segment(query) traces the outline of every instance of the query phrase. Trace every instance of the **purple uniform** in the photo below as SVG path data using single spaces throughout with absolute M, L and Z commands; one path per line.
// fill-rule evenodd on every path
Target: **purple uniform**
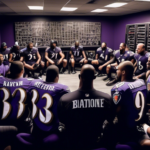
M 31 98 L 32 106 L 32 115 L 34 127 L 33 132 L 33 134 L 39 134 L 40 130 L 41 132 L 41 139 L 43 134 L 44 138 L 45 136 L 57 131 L 58 129 L 59 122 L 57 114 L 57 105 L 61 96 L 69 92 L 69 90 L 67 86 L 57 83 L 47 83 L 41 80 L 36 80 L 32 81 L 31 85 L 29 88 L 29 94 Z
M 2 54 L 4 58 L 4 63 L 3 61 L 4 65 L 9 65 L 9 60 L 10 48 L 7 48 L 5 51 L 1 50 L 0 49 L 0 54 Z
M 38 59 L 37 52 L 38 54 L 38 49 L 34 47 L 33 46 L 32 50 L 29 51 L 27 48 L 25 48 L 21 50 L 22 56 L 23 56 L 26 63 L 30 65 L 32 65 L 36 63 Z
M 0 125 L 11 125 L 15 126 L 22 131 L 24 131 L 28 128 L 29 128 L 30 124 L 29 111 L 27 103 L 28 104 L 27 90 L 29 86 L 31 81 L 29 79 L 23 78 L 16 79 L 14 80 L 10 79 L 0 76 L 0 115 Z
M 9 70 L 9 66 L 7 65 L 2 64 L 1 66 L 0 64 L 0 75 L 5 76 L 6 72 Z
M 16 52 L 15 50 L 11 49 L 10 52 L 11 55 L 12 53 L 12 60 L 15 61 L 20 61 L 21 53 L 22 52 L 18 51 Z
M 120 54 L 120 50 L 118 50 L 114 52 L 115 61 L 117 61 L 118 65 L 122 62 L 125 61 L 129 60 L 130 62 L 133 58 L 134 60 L 134 53 L 131 51 L 125 51 L 125 53 L 124 54 Z
M 147 78 L 146 84 L 147 84 L 147 93 L 148 95 L 147 95 L 147 108 L 146 108 L 146 113 L 148 114 L 146 116 L 147 116 L 145 119 L 146 119 L 145 123 L 149 124 L 150 125 L 150 112 L 147 111 L 150 110 L 150 74 L 149 77 Z M 147 117 L 149 117 L 147 118 Z
M 139 79 L 132 82 L 122 82 L 118 83 L 112 88 L 111 92 L 112 98 L 113 96 L 113 101 L 117 108 L 119 105 L 121 108 L 119 115 L 118 113 L 118 118 L 119 124 L 123 125 L 121 126 L 123 127 L 130 128 L 128 129 L 133 128 L 137 126 L 143 118 L 147 96 L 147 91 L 146 86 L 143 79 Z
M 108 48 L 106 50 L 102 50 L 101 46 L 99 49 L 98 47 L 96 54 L 98 54 L 98 59 L 102 61 L 104 61 L 104 63 L 110 60 L 110 56 L 112 55 L 113 51 L 112 49 Z
M 83 57 L 82 53 L 83 49 L 82 45 L 81 47 L 80 45 L 77 49 L 74 45 L 73 47 L 72 45 L 71 50 L 74 57 Z
M 134 57 L 137 63 L 137 67 L 136 74 L 138 75 L 144 72 L 146 72 L 147 68 L 146 69 L 146 64 L 148 60 L 148 58 L 150 55 L 150 53 L 146 52 L 144 55 L 136 54 L 135 53 Z
M 48 53 L 48 57 L 53 60 L 57 60 L 61 58 L 60 54 L 58 53 L 62 52 L 61 48 L 57 47 L 53 49 L 49 47 L 47 47 L 45 51 L 46 52 Z

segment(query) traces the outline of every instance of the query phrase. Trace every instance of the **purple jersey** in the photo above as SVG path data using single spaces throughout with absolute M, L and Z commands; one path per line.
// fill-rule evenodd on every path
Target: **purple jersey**
M 137 63 L 137 70 L 141 72 L 141 73 L 146 72 L 147 69 L 146 64 L 148 60 L 148 58 L 150 55 L 150 53 L 146 52 L 144 55 L 136 54 L 135 53 L 134 57 Z
M 75 46 L 72 46 L 71 49 L 71 51 L 74 57 L 83 57 L 82 52 L 83 52 L 83 48 L 84 47 L 80 46 L 76 48 Z
M 2 51 L 4 50 L 0 50 L 0 54 L 2 54 L 4 58 L 4 63 L 3 61 L 4 65 L 9 65 L 9 60 L 10 48 L 6 48 L 6 50 Z
M 32 65 L 36 63 L 38 59 L 37 52 L 38 54 L 38 49 L 34 47 L 29 51 L 27 48 L 25 48 L 21 50 L 22 56 L 23 56 L 26 63 Z
M 34 129 L 39 131 L 48 131 L 53 132 L 57 130 L 58 128 L 59 120 L 58 122 L 57 110 L 57 106 L 61 96 L 69 92 L 69 90 L 67 86 L 57 83 L 47 83 L 41 80 L 35 80 L 33 81 L 32 81 L 31 85 L 29 88 L 29 94 L 31 98 L 32 108 L 32 113 L 33 123 L 35 127 Z M 45 133 L 48 134 L 50 133 Z
M 120 111 L 118 114 L 118 122 L 123 126 L 129 128 L 133 128 L 140 123 L 141 123 L 145 109 L 146 100 L 147 96 L 147 91 L 146 86 L 143 79 L 139 79 L 132 82 L 122 82 L 118 83 L 112 88 L 111 93 L 115 106 L 119 108 L 120 106 Z
M 101 46 L 99 49 L 98 47 L 96 54 L 98 54 L 98 59 L 102 60 L 106 62 L 109 60 L 110 60 L 110 56 L 112 55 L 113 51 L 112 49 L 108 48 L 106 50 L 102 50 Z
M 122 62 L 125 61 L 129 60 L 130 62 L 133 58 L 134 60 L 134 53 L 131 51 L 125 51 L 124 54 L 120 54 L 120 50 L 118 50 L 114 52 L 115 61 L 117 61 L 118 65 Z
M 6 72 L 9 70 L 9 66 L 7 65 L 2 64 L 1 66 L 0 64 L 0 75 L 5 76 Z
M 10 50 L 10 54 L 12 54 L 12 60 L 15 61 L 20 61 L 21 53 L 20 51 L 16 51 L 12 49 Z
M 0 115 L 0 125 L 11 125 L 15 126 L 19 129 L 24 129 L 26 124 L 26 126 L 28 126 L 30 125 L 29 112 L 28 105 L 27 90 L 29 86 L 31 81 L 29 79 L 23 78 L 13 79 L 15 80 L 10 79 L 0 76 Z
M 61 57 L 59 53 L 62 52 L 61 48 L 57 47 L 53 49 L 49 47 L 47 47 L 45 51 L 46 52 L 48 53 L 48 57 L 53 60 L 60 59 Z

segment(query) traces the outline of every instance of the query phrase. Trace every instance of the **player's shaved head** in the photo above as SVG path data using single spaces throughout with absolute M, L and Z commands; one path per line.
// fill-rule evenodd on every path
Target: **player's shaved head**
M 78 47 L 79 45 L 79 41 L 75 41 L 75 46 Z
M 134 66 L 133 66 L 132 62 L 128 61 L 125 61 L 121 63 L 118 67 L 118 72 L 120 70 L 121 71 L 125 71 L 125 74 L 120 75 L 123 76 L 123 75 L 126 77 L 123 77 L 127 80 L 131 80 L 133 77 L 134 70 Z M 117 75 L 118 77 L 118 73 L 117 71 Z
M 46 82 L 58 82 L 59 74 L 59 68 L 57 66 L 53 65 L 52 65 L 48 67 L 46 73 Z M 56 78 L 57 78 L 57 79 L 56 80 Z
M 93 80 L 95 77 L 95 68 L 91 65 L 87 64 L 83 66 L 81 70 L 80 75 L 84 80 Z

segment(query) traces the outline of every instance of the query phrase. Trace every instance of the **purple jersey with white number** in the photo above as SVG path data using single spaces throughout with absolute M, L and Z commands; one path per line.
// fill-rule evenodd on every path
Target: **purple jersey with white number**
M 83 57 L 82 53 L 83 51 L 83 46 L 80 46 L 76 48 L 77 47 L 73 46 L 71 48 L 72 53 L 74 57 Z
M 4 65 L 9 65 L 9 60 L 10 48 L 6 48 L 6 50 L 5 51 L 1 50 L 0 49 L 0 54 L 2 54 L 4 58 L 4 63 L 3 61 Z
M 60 59 L 61 57 L 59 53 L 62 52 L 61 48 L 57 47 L 56 47 L 53 49 L 49 47 L 47 47 L 45 51 L 46 52 L 48 53 L 48 57 L 53 60 Z
M 6 72 L 9 70 L 9 66 L 7 65 L 2 64 L 1 66 L 0 64 L 0 75 L 5 76 Z
M 38 59 L 37 52 L 38 54 L 38 49 L 34 47 L 30 50 L 29 50 L 26 48 L 25 48 L 21 50 L 22 56 L 23 56 L 25 61 L 27 64 L 32 65 L 36 63 Z
M 150 53 L 146 52 L 144 55 L 136 54 L 135 53 L 134 57 L 137 63 L 137 70 L 141 72 L 141 73 L 146 72 L 147 69 L 146 64 L 148 60 L 148 58 L 150 55 Z
M 31 80 L 30 80 L 26 78 L 22 78 L 14 79 L 15 80 L 10 79 L 0 76 L 0 115 L 0 125 L 11 125 L 15 126 L 19 129 L 23 129 L 23 131 L 25 127 L 29 127 L 30 125 L 29 111 L 28 104 L 27 90 L 30 85 Z
M 32 108 L 32 113 L 33 123 L 35 128 L 33 130 L 35 129 L 34 133 L 38 133 L 38 131 L 45 131 L 44 134 L 50 134 L 46 132 L 48 131 L 51 132 L 56 132 L 54 131 L 58 130 L 58 126 L 59 122 L 57 114 L 57 106 L 61 96 L 69 92 L 69 90 L 67 86 L 57 83 L 47 83 L 41 80 L 36 80 L 32 81 L 31 85 L 29 88 L 29 94 L 31 98 Z
M 131 51 L 125 51 L 123 55 L 122 53 L 121 55 L 120 50 L 118 50 L 114 52 L 115 61 L 117 61 L 118 65 L 122 62 L 129 60 L 130 61 L 133 59 L 134 55 L 135 54 Z
M 112 49 L 108 48 L 106 50 L 102 50 L 101 46 L 99 49 L 98 47 L 96 54 L 98 54 L 98 59 L 102 60 L 106 62 L 109 60 L 110 60 L 110 56 L 112 55 L 113 51 Z
M 11 55 L 12 53 L 12 60 L 15 61 L 20 61 L 21 53 L 20 51 L 16 51 L 13 49 L 11 49 L 10 52 Z
M 146 101 L 147 97 L 147 91 L 146 86 L 143 79 L 139 79 L 132 82 L 121 82 L 116 84 L 111 90 L 111 94 L 113 99 L 114 105 L 116 105 L 116 107 L 120 107 L 120 111 L 118 114 L 118 122 L 123 126 L 121 127 L 133 128 L 137 126 L 142 121 L 145 108 Z

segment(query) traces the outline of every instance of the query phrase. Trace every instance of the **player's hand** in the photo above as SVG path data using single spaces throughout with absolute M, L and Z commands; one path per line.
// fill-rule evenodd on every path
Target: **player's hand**
M 137 76 L 133 77 L 133 79 L 140 79 L 138 78 L 140 77 Z
M 61 59 L 60 59 L 57 64 L 58 65 L 60 65 L 61 61 Z
M 33 69 L 35 69 L 40 65 L 36 63 L 35 65 L 34 63 Z
M 103 68 L 103 66 L 100 66 L 99 68 L 100 72 Z
M 52 63 L 50 64 L 55 65 L 55 62 L 53 61 L 50 62 Z

